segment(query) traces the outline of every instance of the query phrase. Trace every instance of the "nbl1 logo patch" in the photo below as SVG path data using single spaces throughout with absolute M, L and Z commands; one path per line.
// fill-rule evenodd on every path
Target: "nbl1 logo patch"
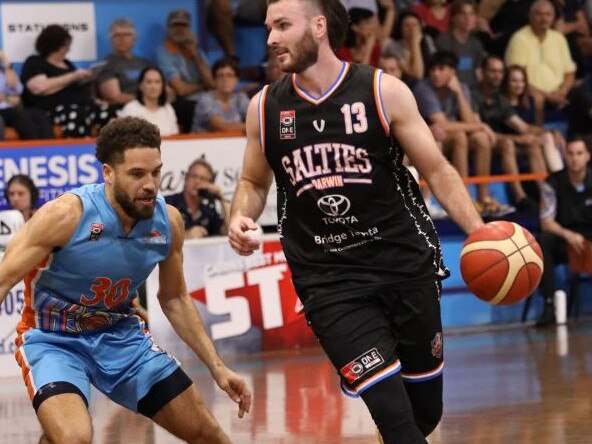
M 285 111 L 280 111 L 280 139 L 284 140 L 287 139 L 296 139 L 296 123 L 295 110 L 289 110 Z
M 373 369 L 384 363 L 385 361 L 375 347 L 359 356 L 340 369 L 340 373 L 345 380 L 350 384 L 352 384 L 368 372 Z

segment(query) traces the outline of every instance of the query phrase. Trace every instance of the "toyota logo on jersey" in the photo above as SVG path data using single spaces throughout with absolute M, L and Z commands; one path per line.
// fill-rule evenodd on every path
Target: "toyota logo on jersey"
M 346 196 L 334 194 L 321 197 L 317 202 L 318 208 L 325 214 L 332 217 L 336 217 L 345 215 L 349 211 L 351 204 L 350 200 Z

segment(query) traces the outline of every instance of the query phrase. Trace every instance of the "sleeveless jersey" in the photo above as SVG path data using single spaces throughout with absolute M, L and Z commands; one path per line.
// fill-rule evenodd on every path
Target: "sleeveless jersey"
M 129 234 L 124 234 L 120 220 L 107 198 L 104 184 L 82 186 L 69 192 L 81 198 L 83 209 L 82 217 L 72 237 L 64 247 L 53 252 L 44 265 L 30 274 L 25 281 L 25 305 L 21 327 L 36 327 L 47 331 L 82 332 L 104 327 L 135 314 L 132 303 L 137 294 L 138 287 L 144 282 L 155 266 L 167 257 L 171 243 L 171 235 L 166 205 L 163 197 L 158 194 L 153 218 L 144 220 L 139 220 Z
M 403 152 L 390 135 L 389 122 L 384 111 L 379 86 L 382 72 L 371 67 L 344 63 L 341 73 L 332 86 L 319 98 L 313 97 L 299 87 L 294 74 L 265 88 L 260 96 L 259 115 L 261 142 L 268 162 L 274 172 L 278 189 L 278 229 L 296 289 L 305 307 L 355 295 L 361 292 L 395 285 L 411 287 L 430 285 L 447 274 L 442 262 L 439 240 L 420 193 L 418 185 L 402 162 Z

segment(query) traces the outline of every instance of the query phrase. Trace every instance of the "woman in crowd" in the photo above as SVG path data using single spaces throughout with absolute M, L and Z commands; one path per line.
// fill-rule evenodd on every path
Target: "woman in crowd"
M 381 43 L 377 35 L 379 24 L 378 17 L 370 10 L 362 8 L 352 7 L 348 12 L 350 23 L 345 40 L 344 45 L 339 48 L 336 53 L 341 60 L 357 63 L 368 64 L 374 66 L 378 66 L 379 59 L 381 51 Z
M 142 70 L 139 77 L 138 82 L 137 98 L 125 105 L 121 112 L 121 116 L 131 116 L 140 117 L 154 124 L 159 128 L 161 136 L 167 136 L 174 135 L 179 133 L 179 129 L 176 116 L 173 108 L 167 101 L 164 77 L 160 69 L 153 67 L 149 67 Z
M 18 174 L 11 177 L 6 186 L 4 193 L 6 201 L 12 209 L 19 210 L 22 214 L 25 222 L 29 220 L 36 210 L 39 197 L 39 192 L 37 187 L 29 176 L 22 174 Z
M 0 116 L 6 125 L 11 126 L 15 129 L 20 139 L 42 139 L 53 138 L 53 132 L 51 123 L 46 113 L 42 110 L 31 108 L 23 108 L 21 105 L 21 96 L 23 89 L 23 85 L 4 52 L 0 50 Z
M 426 62 L 435 51 L 436 49 L 434 41 L 430 36 L 423 33 L 422 27 L 422 23 L 418 15 L 409 11 L 405 11 L 399 17 L 393 32 L 392 38 L 387 39 L 384 44 L 382 50 L 382 54 L 387 55 L 396 55 L 399 59 L 404 73 L 403 78 L 408 84 L 424 77 Z
M 77 69 L 66 57 L 71 45 L 72 37 L 66 29 L 59 25 L 48 25 L 39 35 L 36 40 L 35 47 L 38 54 L 28 57 L 23 66 L 21 77 L 22 82 L 25 86 L 23 100 L 25 107 L 41 109 L 49 113 L 54 123 L 61 126 L 64 137 L 85 137 L 91 135 L 94 126 L 101 127 L 116 115 L 114 109 L 105 104 L 100 104 L 93 99 L 91 81 L 96 74 L 96 70 Z
M 526 71 L 523 67 L 516 65 L 512 65 L 506 68 L 506 72 L 501 86 L 502 92 L 505 95 L 517 114 L 530 126 L 530 133 L 540 137 L 547 166 L 550 172 L 554 172 L 563 169 L 564 163 L 560 147 L 565 146 L 565 140 L 559 131 L 549 131 L 542 126 L 543 116 L 543 101 L 529 93 L 527 88 L 528 80 Z
M 245 131 L 245 121 L 249 100 L 246 94 L 235 92 L 239 77 L 239 67 L 235 60 L 227 58 L 223 58 L 214 63 L 212 70 L 214 81 L 214 89 L 200 94 L 197 98 L 191 132 L 214 132 L 237 131 Z

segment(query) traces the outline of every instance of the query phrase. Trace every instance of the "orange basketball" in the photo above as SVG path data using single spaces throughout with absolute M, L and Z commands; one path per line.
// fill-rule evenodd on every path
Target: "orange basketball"
M 492 304 L 509 304 L 519 301 L 532 294 L 540 282 L 543 270 L 543 255 L 540 247 L 535 239 L 529 231 L 515 223 L 504 221 L 497 221 L 488 223 L 475 231 L 466 239 L 461 254 L 460 268 L 462 276 L 471 292 L 481 299 Z

